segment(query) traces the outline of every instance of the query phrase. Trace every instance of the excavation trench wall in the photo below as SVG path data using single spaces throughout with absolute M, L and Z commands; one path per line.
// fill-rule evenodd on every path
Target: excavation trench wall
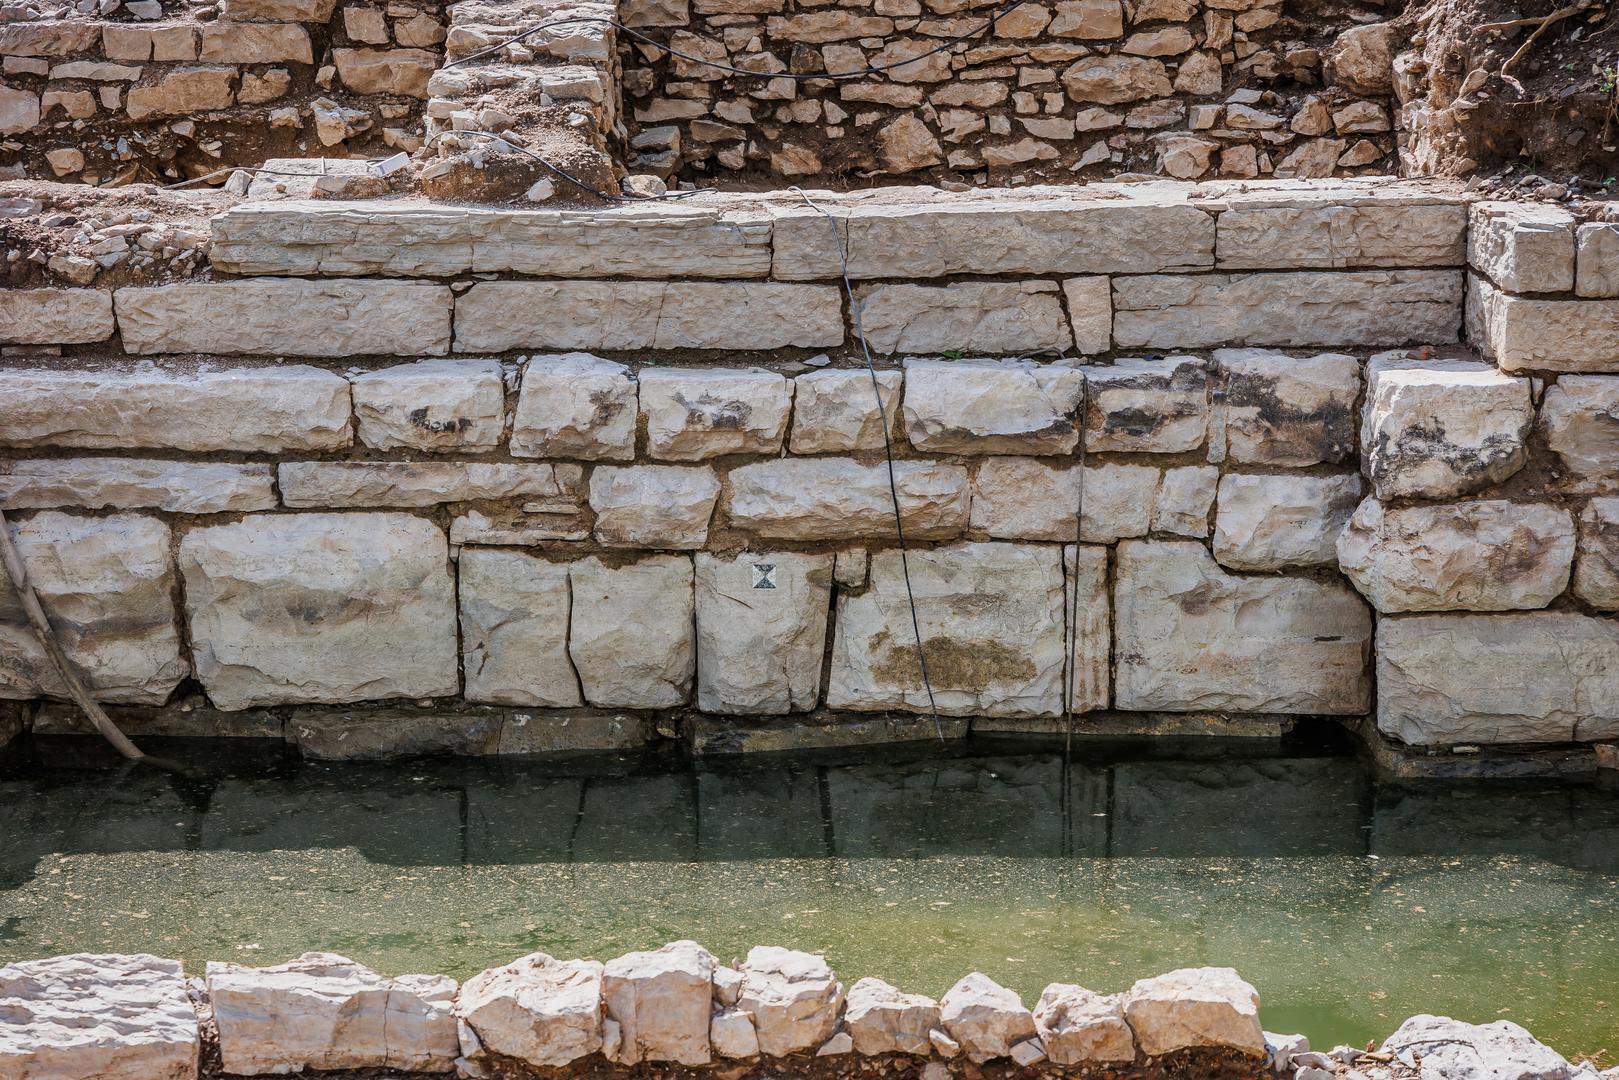
M 1008 730 L 1275 732 L 1298 716 L 1343 718 L 1393 748 L 1556 748 L 1590 768 L 1619 724 L 1619 270 L 1614 229 L 1532 205 L 1471 204 L 1450 188 L 1411 183 L 1340 181 L 1197 186 L 1167 183 L 955 195 L 920 189 L 817 198 L 831 222 L 796 196 L 705 197 L 592 212 L 471 209 L 407 201 L 243 203 L 214 219 L 206 280 L 152 288 L 7 290 L 0 300 L 9 367 L 0 374 L 0 497 L 70 651 L 138 732 L 283 735 L 316 755 L 359 756 L 427 750 L 486 753 L 629 745 L 679 730 L 710 751 Z M 0 599 L 0 685 L 13 729 L 68 730 L 58 686 L 8 594 Z M 839 237 L 878 371 L 865 371 L 840 278 Z M 898 547 L 884 453 L 885 416 L 909 558 Z M 905 582 L 908 569 L 928 678 L 922 679 Z

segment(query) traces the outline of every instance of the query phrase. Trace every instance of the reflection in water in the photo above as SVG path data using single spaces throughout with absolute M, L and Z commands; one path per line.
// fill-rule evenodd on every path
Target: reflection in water
M 1380 1038 L 1411 1013 L 1430 1010 L 1477 1021 L 1511 1017 L 1568 1053 L 1607 1048 L 1619 1023 L 1619 796 L 1592 788 L 1454 785 L 1378 788 L 1357 759 L 1289 749 L 1266 757 L 1205 742 L 1176 758 L 1157 747 L 1077 745 L 1072 756 L 1029 742 L 690 765 L 672 756 L 611 756 L 542 763 L 501 760 L 338 766 L 292 760 L 277 752 L 175 744 L 202 772 L 187 778 L 82 761 L 83 740 L 41 740 L 35 760 L 0 773 L 0 961 L 68 951 L 147 951 L 181 958 L 195 971 L 208 958 L 274 963 L 309 948 L 338 950 L 386 971 L 443 971 L 460 977 L 534 949 L 600 958 L 689 936 L 730 958 L 759 942 L 822 950 L 848 978 L 871 974 L 934 995 L 975 967 L 1034 998 L 1047 981 L 1076 981 L 1105 992 L 1179 965 L 1231 964 L 1260 988 L 1270 1030 L 1303 1030 L 1319 1043 Z

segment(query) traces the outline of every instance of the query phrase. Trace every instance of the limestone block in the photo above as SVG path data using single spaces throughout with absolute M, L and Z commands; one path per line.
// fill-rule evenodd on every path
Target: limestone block
M 1411 1017 L 1381 1045 L 1380 1052 L 1394 1057 L 1393 1068 L 1424 1080 L 1478 1076 L 1484 1073 L 1507 1080 L 1538 1078 L 1545 1080 L 1571 1080 L 1583 1072 L 1518 1025 L 1504 1019 L 1480 1025 L 1424 1014 Z
M 719 964 L 714 956 L 693 941 L 677 941 L 652 952 L 632 952 L 607 962 L 603 971 L 602 988 L 608 1017 L 619 1025 L 621 1041 L 617 1053 L 608 1055 L 616 1063 L 631 1065 L 644 1061 L 672 1061 L 687 1065 L 706 1065 L 712 1058 L 709 1035 L 714 970 Z
M 1151 711 L 1219 711 L 1357 716 L 1369 709 L 1371 687 L 1367 671 L 1372 626 L 1368 608 L 1349 587 L 1303 578 L 1256 578 L 1225 574 L 1202 545 L 1191 542 L 1125 541 L 1118 549 L 1115 578 L 1115 706 L 1120 709 Z
M 880 353 L 910 353 L 961 350 L 979 352 L 1059 352 L 1073 346 L 1072 329 L 1063 309 L 1057 284 L 1031 280 L 1027 282 L 968 282 L 937 286 L 890 284 L 862 287 L 856 294 L 861 306 L 862 325 L 872 349 Z
M 10 135 L 26 133 L 39 126 L 41 115 L 41 96 L 31 91 L 0 85 L 0 135 Z
M 1107 352 L 1112 348 L 1112 300 L 1110 283 L 1105 276 L 1088 276 L 1064 280 L 1063 285 L 1076 351 L 1086 355 Z
M 1151 520 L 1151 531 L 1202 539 L 1209 535 L 1209 514 L 1215 499 L 1219 474 L 1216 466 L 1187 466 L 1165 469 L 1159 486 Z
M 959 465 L 919 461 L 895 461 L 892 491 L 886 464 L 864 465 L 846 458 L 787 458 L 742 466 L 729 472 L 726 509 L 731 525 L 763 538 L 790 540 L 833 540 L 890 538 L 896 535 L 893 496 L 896 489 L 904 532 L 908 539 L 945 539 L 959 535 L 967 527 L 969 498 L 967 470 Z
M 1467 211 L 1461 203 L 1410 201 L 1406 199 L 1357 199 L 1328 184 L 1316 205 L 1246 206 L 1239 197 L 1218 217 L 1216 254 L 1219 268 L 1236 270 L 1440 267 L 1462 266 L 1466 261 Z
M 1266 1055 L 1264 1035 L 1258 1018 L 1259 994 L 1231 968 L 1208 967 L 1179 970 L 1152 978 L 1138 980 L 1124 996 L 1125 1015 L 1142 1053 L 1156 1057 L 1182 1049 L 1224 1047 L 1258 1057 Z
M 795 380 L 793 415 L 789 446 L 792 454 L 845 453 L 852 451 L 881 449 L 884 445 L 884 419 L 891 439 L 896 436 L 899 413 L 899 398 L 903 377 L 899 371 L 878 371 L 875 378 L 864 368 L 849 370 L 825 369 L 799 375 Z
M 98 701 L 161 706 L 190 668 L 181 655 L 173 597 L 175 581 L 170 556 L 170 527 L 155 518 L 131 513 L 91 519 L 47 510 L 25 520 L 10 520 L 12 534 L 31 581 L 68 657 L 76 664 Z M 43 695 L 67 697 L 67 688 L 36 638 L 10 582 L 0 579 L 0 699 L 28 699 Z
M 504 426 L 504 383 L 499 363 L 492 360 L 435 360 L 395 366 L 355 376 L 352 381 L 354 405 L 360 442 L 376 449 L 406 448 L 432 451 L 493 449 L 499 445 Z
M 1619 622 L 1568 612 L 1525 612 L 1510 614 L 1437 614 L 1388 617 L 1380 620 L 1377 635 L 1378 727 L 1383 733 L 1410 745 L 1589 742 L 1619 737 L 1619 684 L 1612 676 L 1619 667 Z
M 923 995 L 907 994 L 880 979 L 868 977 L 859 980 L 848 990 L 844 1015 L 844 1026 L 852 1038 L 855 1051 L 866 1056 L 885 1054 L 906 1054 L 926 1058 L 933 1054 L 928 1032 L 941 1025 L 938 1003 Z
M 1558 456 L 1567 474 L 1563 483 L 1575 491 L 1619 493 L 1619 377 L 1565 375 L 1546 391 L 1540 413 L 1540 424 L 1548 445 Z
M 1213 549 L 1216 560 L 1229 569 L 1257 571 L 1279 570 L 1291 566 L 1334 566 L 1338 560 L 1336 541 L 1361 499 L 1361 478 L 1355 474 L 1323 476 L 1244 474 L 1231 473 L 1220 479 Z
M 1166 275 L 1114 278 L 1114 337 L 1117 347 L 1204 348 L 1225 345 L 1288 346 L 1360 346 L 1452 341 L 1458 336 L 1462 307 L 1462 274 L 1452 270 L 1387 270 L 1381 271 Z
M 740 453 L 773 454 L 780 451 L 791 407 L 793 383 L 780 374 L 760 369 L 672 368 L 646 368 L 639 375 L 639 410 L 647 435 L 648 453 L 655 459 L 689 461 Z
M 754 282 L 691 282 L 501 281 L 478 283 L 456 300 L 456 349 L 467 352 L 497 352 L 526 347 L 564 349 L 700 349 L 767 350 L 789 347 L 830 347 L 844 343 L 842 295 L 838 287 Z
M 1064 665 L 1064 582 L 1059 554 L 1054 548 L 1000 543 L 966 543 L 909 553 L 908 564 L 935 705 L 942 715 L 1051 716 L 1061 712 Z M 869 588 L 862 594 L 839 593 L 827 706 L 859 710 L 932 711 L 921 676 L 900 554 L 895 550 L 872 555 Z
M 590 482 L 590 505 L 596 516 L 595 539 L 608 546 L 670 550 L 701 549 L 707 540 L 709 525 L 721 488 L 711 468 L 647 465 L 626 467 L 600 466 L 593 471 Z
M 464 983 L 455 1005 L 455 1014 L 475 1035 L 474 1045 L 485 1051 L 544 1068 L 558 1068 L 603 1050 L 602 963 L 588 960 L 559 961 L 544 953 L 534 953 L 502 967 L 485 970 Z M 462 1035 L 463 1053 L 468 1050 L 466 1035 Z
M 532 513 L 520 508 L 495 508 L 487 512 L 474 508 L 451 519 L 450 542 L 453 549 L 466 545 L 511 546 L 534 546 L 556 541 L 582 541 L 589 538 L 590 530 L 583 514 L 574 510 L 566 514 L 546 512 L 550 507 L 540 502 Z
M 736 1007 L 754 1017 L 760 1052 L 772 1056 L 784 1056 L 821 1046 L 835 1032 L 844 1002 L 843 987 L 822 957 L 769 945 L 751 948 L 740 969 L 743 977 Z
M 1064 606 L 1067 631 L 1073 637 L 1073 649 L 1064 686 L 1064 697 L 1068 704 L 1068 711 L 1077 713 L 1109 707 L 1111 697 L 1111 683 L 1109 667 L 1112 619 L 1108 567 L 1108 549 L 1100 546 L 1069 544 L 1063 550 L 1065 579 Z
M 1503 374 L 1488 365 L 1464 361 L 1420 361 L 1404 359 L 1403 354 L 1383 354 L 1367 364 L 1367 398 L 1363 407 L 1361 433 L 1362 467 L 1379 498 L 1415 497 L 1444 498 L 1472 493 L 1504 480 L 1520 469 L 1526 461 L 1526 440 L 1534 416 L 1528 380 Z
M 1514 293 L 1567 292 L 1575 287 L 1576 247 L 1575 220 L 1567 210 L 1556 204 L 1532 202 L 1485 202 L 1475 203 L 1471 209 L 1471 224 L 1468 234 L 1468 263 L 1505 291 Z
M 1102 996 L 1075 984 L 1050 984 L 1043 992 L 1033 1013 L 1038 1033 L 1051 1063 L 1064 1066 L 1097 1063 L 1128 1063 L 1134 1061 L 1136 1051 L 1133 1035 L 1125 1019 L 1122 997 L 1118 995 Z
M 219 961 L 207 963 L 207 989 L 218 1031 L 224 1071 L 241 1076 L 321 1070 L 381 1068 L 426 1072 L 450 1072 L 460 1052 L 452 1010 L 456 981 L 442 975 L 407 975 L 390 979 L 337 954 L 310 952 L 282 965 L 257 969 Z
M 314 63 L 309 31 L 294 23 L 239 23 L 219 21 L 203 24 L 202 29 L 200 60 L 206 63 L 231 64 L 260 64 L 286 61 L 305 65 Z
M 974 971 L 960 980 L 940 999 L 940 1017 L 945 1030 L 965 1051 L 970 1061 L 980 1063 L 1011 1054 L 1013 1045 L 1034 1036 L 1036 1031 L 1033 1015 L 1022 1003 L 1016 992 L 1001 986 L 985 975 Z
M 28 459 L 0 462 L 0 503 L 8 512 L 34 508 L 78 507 L 90 509 L 126 509 L 149 508 L 188 514 L 239 512 L 268 509 L 277 505 L 270 465 L 170 461 L 113 457 L 85 457 L 61 459 Z
M 283 504 L 295 508 L 334 507 L 426 507 L 451 502 L 520 498 L 531 502 L 552 504 L 556 510 L 566 512 L 577 506 L 582 478 L 582 468 L 566 464 L 431 461 L 425 462 L 290 462 L 277 466 Z
M 354 93 L 403 96 L 425 99 L 428 95 L 428 82 L 438 65 L 438 55 L 430 50 L 413 48 L 379 49 L 354 49 L 334 48 L 332 57 L 342 83 Z
M 102 24 L 100 20 L 50 20 L 14 22 L 0 26 L 0 55 L 30 57 L 68 57 L 93 51 L 100 40 Z
M 601 708 L 671 708 L 687 703 L 695 669 L 693 571 L 690 555 L 657 555 L 621 564 L 592 556 L 570 564 L 572 599 L 569 652 L 588 703 Z
M 755 1057 L 760 1053 L 757 1031 L 751 1015 L 733 1006 L 715 1010 L 710 1022 L 710 1038 L 713 1052 L 720 1057 L 735 1059 Z
M 277 21 L 326 23 L 331 19 L 336 0 L 225 0 L 225 11 L 229 18 L 238 21 Z
M 1210 461 L 1229 460 L 1236 463 L 1294 467 L 1341 462 L 1355 453 L 1356 405 L 1360 393 L 1361 367 L 1353 356 L 1327 353 L 1305 358 L 1292 358 L 1283 353 L 1254 349 L 1219 349 L 1213 353 L 1218 392 L 1211 422 Z
M 511 451 L 514 456 L 555 457 L 600 460 L 628 461 L 634 458 L 638 392 L 624 365 L 582 353 L 534 357 L 525 365 L 511 433 Z
M 1062 83 L 1070 98 L 1076 101 L 1103 104 L 1122 104 L 1146 98 L 1169 96 L 1173 91 L 1163 63 L 1154 59 L 1124 56 L 1093 56 L 1080 59 L 1062 72 Z
M 1062 468 L 1036 458 L 998 457 L 985 460 L 974 475 L 971 526 L 996 538 L 1071 542 L 1076 539 L 1076 516 L 1078 537 L 1088 542 L 1110 543 L 1120 538 L 1145 536 L 1152 525 L 1161 471 L 1154 467 L 1117 462 L 1084 468 L 1082 500 L 1079 470 Z
M 1468 336 L 1485 356 L 1493 359 L 1503 371 L 1586 372 L 1619 372 L 1619 300 L 1558 300 L 1516 296 L 1501 292 L 1476 274 L 1468 277 Z
M 0 370 L 0 444 L 16 447 L 60 446 L 93 449 L 144 448 L 201 451 L 275 452 L 289 450 L 333 451 L 349 445 L 350 388 L 346 380 L 332 373 L 299 364 L 275 367 L 205 370 L 190 374 L 149 369 L 103 371 L 30 369 Z
M 125 106 L 130 119 L 137 122 L 160 116 L 181 116 L 228 108 L 235 102 L 233 84 L 237 69 L 231 66 L 189 67 L 168 69 L 153 83 L 132 87 L 127 94 Z M 307 37 L 303 48 L 308 49 Z
M 516 551 L 469 548 L 462 551 L 457 564 L 462 666 L 467 701 L 547 708 L 567 708 L 583 706 L 579 679 L 568 656 L 568 632 L 571 610 L 568 566 Z
M 702 712 L 751 715 L 808 711 L 816 706 L 821 678 L 834 562 L 832 555 L 750 551 L 736 556 L 696 555 L 696 604 L 698 707 Z
M 401 697 L 420 698 L 451 696 L 459 692 L 454 594 L 444 533 L 428 520 L 398 513 L 250 515 L 233 524 L 192 529 L 178 548 L 197 673 L 215 707 L 228 711 L 284 703 L 337 703 Z
M 1201 448 L 1207 434 L 1209 411 L 1208 380 L 1204 363 L 1195 357 L 1175 356 L 1164 358 L 1122 359 L 1109 366 L 1091 366 L 1081 369 L 1087 381 L 1084 439 L 1087 451 L 1106 452 L 1178 453 Z
M 1078 416 L 1085 375 L 1076 369 L 1025 361 L 912 359 L 905 362 L 906 388 L 902 411 L 903 427 L 913 448 L 936 453 L 992 454 L 1003 453 L 1064 454 L 1072 452 L 1078 442 Z
M 199 1076 L 200 1036 L 181 963 L 145 955 L 77 955 L 21 961 L 0 967 L 0 1013 L 7 1021 L 0 1029 L 0 1061 L 5 1063 L 5 1075 L 23 1080 L 53 1080 L 82 1077 L 100 1080 L 194 1080 Z
M 447 287 L 376 281 L 333 282 L 285 279 L 118 289 L 113 298 L 125 351 L 136 354 L 171 353 L 269 354 L 343 357 L 360 354 L 429 355 L 449 351 L 451 294 Z
M 1576 236 L 1576 292 L 1580 297 L 1595 298 L 1619 298 L 1619 224 L 1604 222 L 1593 222 L 1579 225 Z
M 1595 609 L 1612 611 L 1619 610 L 1619 498 L 1599 498 L 1590 501 L 1580 516 L 1578 555 L 1573 577 L 1574 594 Z
M 105 289 L 0 289 L 0 343 L 36 345 L 75 344 L 102 341 L 112 336 L 114 329 L 112 293 Z
M 1380 612 L 1473 610 L 1492 611 L 1545 607 L 1567 588 L 1575 552 L 1575 527 L 1568 511 L 1547 503 L 1514 503 L 1501 500 L 1473 500 L 1448 504 L 1389 507 L 1371 497 L 1358 507 L 1337 542 L 1338 560 L 1345 575 Z

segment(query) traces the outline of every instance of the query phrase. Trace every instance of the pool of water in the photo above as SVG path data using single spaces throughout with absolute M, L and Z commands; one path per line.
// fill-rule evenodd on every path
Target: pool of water
M 259 746 L 183 743 L 152 747 L 188 765 L 188 775 L 117 766 L 87 740 L 41 740 L 0 769 L 0 961 L 74 951 L 145 951 L 181 958 L 196 972 L 208 958 L 267 965 L 309 949 L 337 950 L 389 973 L 428 971 L 463 976 L 533 950 L 601 958 L 689 936 L 730 960 L 758 942 L 822 951 L 847 980 L 870 974 L 935 996 L 973 968 L 1019 990 L 1030 1004 L 1048 981 L 1074 981 L 1104 992 L 1181 965 L 1233 965 L 1260 989 L 1268 1029 L 1306 1032 L 1318 1045 L 1381 1038 L 1413 1012 L 1518 1021 L 1567 1054 L 1619 1048 L 1619 792 L 1574 786 L 1379 785 L 1357 757 L 1306 744 L 1128 744 L 1007 742 L 693 764 L 673 754 L 595 756 L 549 763 L 497 760 L 338 765 L 305 762 Z

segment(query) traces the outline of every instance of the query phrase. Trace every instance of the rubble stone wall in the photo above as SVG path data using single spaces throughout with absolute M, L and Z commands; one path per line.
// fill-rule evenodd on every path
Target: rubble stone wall
M 0 375 L 0 499 L 70 650 L 105 700 L 150 708 L 184 698 L 208 731 L 264 734 L 267 715 L 308 752 L 357 755 L 409 748 L 493 752 L 633 743 L 672 723 L 700 733 L 743 717 L 759 735 L 712 746 L 771 746 L 771 732 L 807 720 L 835 737 L 902 737 L 936 730 L 1048 730 L 1170 715 L 1228 731 L 1249 717 L 1372 717 L 1385 739 L 1414 747 L 1587 745 L 1619 736 L 1619 305 L 1612 231 L 1410 182 L 1119 185 L 1008 194 L 829 196 L 830 222 L 795 198 L 722 197 L 591 212 L 470 209 L 406 202 L 241 204 L 212 222 L 212 279 L 160 287 L 0 292 L 0 336 L 16 359 Z M 23 701 L 62 693 L 12 599 L 0 595 L 0 697 Z M 879 371 L 864 370 L 840 276 L 838 235 Z M 884 428 L 896 455 L 893 479 L 910 555 L 897 546 Z M 922 680 L 905 580 L 909 580 L 928 673 Z

